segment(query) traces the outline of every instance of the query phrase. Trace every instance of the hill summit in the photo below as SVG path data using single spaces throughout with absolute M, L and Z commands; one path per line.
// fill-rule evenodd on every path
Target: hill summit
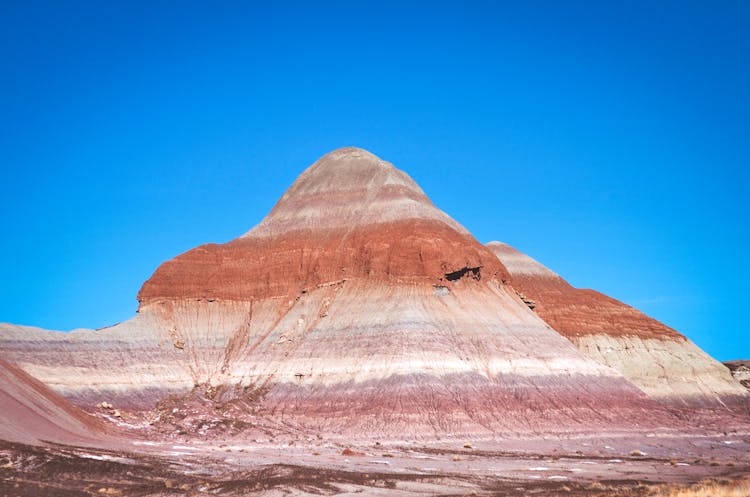
M 181 298 L 210 298 L 248 301 L 277 296 L 295 296 L 301 291 L 326 282 L 364 278 L 371 280 L 436 283 L 468 273 L 499 281 L 508 277 L 508 273 L 494 254 L 476 240 L 459 224 L 433 205 L 416 183 L 407 174 L 362 149 L 348 147 L 336 150 L 324 156 L 303 172 L 262 222 L 243 236 L 226 244 L 211 244 L 198 247 L 162 265 L 144 285 L 138 296 L 142 306 L 158 300 Z

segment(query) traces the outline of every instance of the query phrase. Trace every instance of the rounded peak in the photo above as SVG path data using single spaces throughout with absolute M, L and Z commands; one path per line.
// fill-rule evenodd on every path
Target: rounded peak
M 382 160 L 378 156 L 362 148 L 351 146 L 345 146 L 347 147 L 342 147 L 329 152 L 320 158 L 319 161 L 328 158 L 336 159 L 347 158 L 366 158 L 378 161 Z
M 486 244 L 486 247 L 490 249 L 498 258 L 508 270 L 512 276 L 531 276 L 554 277 L 559 277 L 558 275 L 534 259 L 503 242 L 493 241 Z
M 491 241 L 485 244 L 485 245 L 490 248 L 494 247 L 500 249 L 509 249 L 515 251 L 516 249 L 506 243 L 498 241 Z
M 396 167 L 369 151 L 358 147 L 342 147 L 327 153 L 317 160 L 302 173 L 292 187 L 313 177 L 331 175 L 340 175 L 347 172 L 356 172 L 359 176 L 357 177 L 361 180 L 362 170 L 375 172 L 378 171 L 384 171 L 400 173 Z M 418 188 L 416 184 L 413 185 Z M 409 178 L 412 183 L 414 182 Z
M 467 231 L 447 215 L 435 207 L 422 190 L 409 175 L 368 151 L 355 147 L 343 147 L 327 153 L 305 170 L 284 194 L 269 214 L 263 221 L 244 236 L 262 236 L 277 235 L 287 232 L 311 229 L 350 228 L 357 226 L 407 220 L 429 220 L 441 222 L 462 233 Z
M 388 175 L 399 176 L 403 183 L 423 194 L 417 185 L 410 177 L 376 155 L 364 149 L 356 147 L 343 147 L 325 154 L 304 171 L 290 188 L 285 195 L 314 186 L 319 183 L 326 188 L 337 190 L 360 187 L 365 184 L 375 176 L 384 174 Z

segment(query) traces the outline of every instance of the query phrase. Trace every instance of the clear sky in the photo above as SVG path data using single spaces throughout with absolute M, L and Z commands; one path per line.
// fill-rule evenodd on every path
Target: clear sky
M 750 1 L 506 2 L 245 2 L 3 2 L 0 12 L 0 321 L 58 329 L 106 326 L 133 316 L 139 287 L 160 263 L 201 243 L 229 241 L 258 223 L 302 170 L 324 153 L 342 146 L 362 146 L 408 172 L 435 202 L 482 241 L 505 240 L 560 273 L 576 286 L 595 288 L 633 305 L 681 331 L 718 359 L 750 358 L 750 265 L 748 261 L 750 208 Z

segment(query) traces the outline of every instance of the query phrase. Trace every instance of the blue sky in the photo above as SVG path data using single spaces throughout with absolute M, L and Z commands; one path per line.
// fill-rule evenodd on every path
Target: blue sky
M 748 233 L 750 172 L 750 5 L 746 2 L 378 2 L 205 2 L 96 2 L 4 3 L 0 20 L 0 207 L 0 320 L 55 329 L 107 326 L 134 315 L 138 288 L 160 263 L 201 243 L 229 241 L 258 223 L 299 173 L 322 154 L 342 146 L 362 146 L 408 172 L 437 204 L 483 241 L 504 240 L 543 262 L 577 286 L 595 288 L 635 306 L 679 330 L 719 359 L 750 358 Z

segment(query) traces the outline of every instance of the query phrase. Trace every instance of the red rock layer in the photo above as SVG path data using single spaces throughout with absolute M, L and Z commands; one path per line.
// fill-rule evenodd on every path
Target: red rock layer
M 605 334 L 611 336 L 636 336 L 642 338 L 671 339 L 686 339 L 679 332 L 652 318 L 632 307 L 595 290 L 575 288 L 558 275 L 509 246 L 498 242 L 493 242 L 487 245 L 503 262 L 512 259 L 525 258 L 523 268 L 519 263 L 519 270 L 512 271 L 512 284 L 524 298 L 533 302 L 534 311 L 558 332 L 569 338 L 595 334 Z
M 189 251 L 161 265 L 141 289 L 138 298 L 142 306 L 154 301 L 186 298 L 252 301 L 275 296 L 296 295 L 319 284 L 353 278 L 398 282 L 411 281 L 438 284 L 454 273 L 470 268 L 469 277 L 500 281 L 507 278 L 507 272 L 495 256 L 469 235 L 461 233 L 442 223 L 430 220 L 407 220 L 353 228 L 346 231 L 339 229 L 289 232 L 276 237 L 240 238 L 225 244 L 208 244 Z
M 434 206 L 410 177 L 390 164 L 361 149 L 345 148 L 331 152 L 314 163 L 291 186 L 264 220 L 247 234 L 228 243 L 203 245 L 163 264 L 143 286 L 138 296 L 141 306 L 164 299 L 213 299 L 250 301 L 274 296 L 293 295 L 322 283 L 354 278 L 400 282 L 408 281 L 438 284 L 454 273 L 471 269 L 471 277 L 500 280 L 507 278 L 507 272 L 497 258 L 457 223 Z
M 602 364 L 614 368 L 651 397 L 671 404 L 713 408 L 717 406 L 737 405 L 741 407 L 750 402 L 750 398 L 738 382 L 731 377 L 723 366 L 678 332 L 632 307 L 596 291 L 574 288 L 559 276 L 529 257 L 502 243 L 494 242 L 488 245 L 510 271 L 512 285 L 523 300 L 559 333 L 572 341 L 583 353 Z

